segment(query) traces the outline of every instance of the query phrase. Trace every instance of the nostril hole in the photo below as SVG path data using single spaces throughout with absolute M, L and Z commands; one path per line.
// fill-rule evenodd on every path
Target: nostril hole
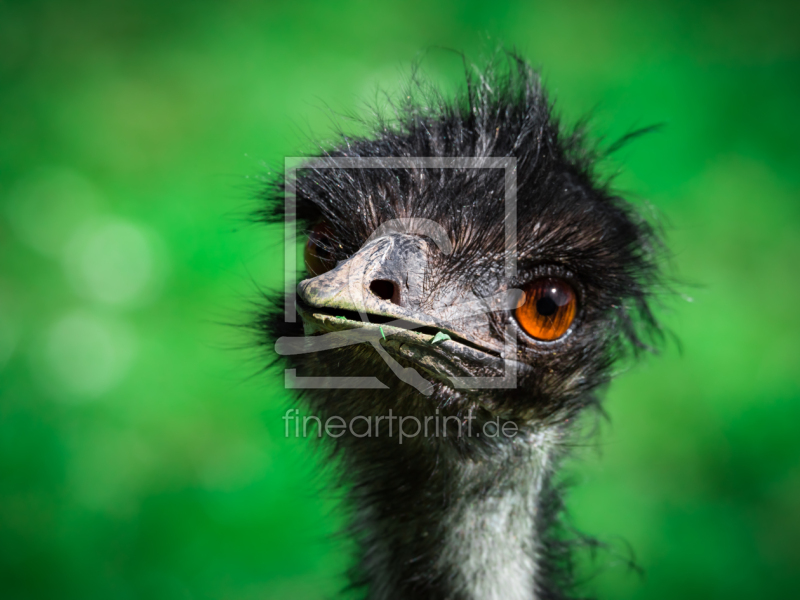
M 373 280 L 370 285 L 370 289 L 372 293 L 384 300 L 394 301 L 392 300 L 395 295 L 395 286 L 393 282 L 386 280 Z

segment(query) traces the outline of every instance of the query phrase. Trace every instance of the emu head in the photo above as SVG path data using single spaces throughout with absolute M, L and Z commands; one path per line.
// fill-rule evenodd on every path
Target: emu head
M 418 101 L 411 92 L 392 122 L 379 122 L 371 135 L 359 139 L 348 137 L 297 172 L 296 181 L 276 183 L 269 193 L 276 200 L 290 183 L 296 192 L 296 217 L 306 237 L 305 275 L 296 288 L 296 323 L 284 322 L 284 310 L 265 316 L 262 323 L 298 377 L 324 378 L 329 384 L 301 392 L 320 416 L 369 417 L 388 413 L 417 416 L 474 414 L 480 420 L 500 419 L 531 430 L 569 420 L 579 409 L 596 401 L 595 390 L 609 378 L 611 365 L 624 348 L 642 346 L 640 327 L 653 324 L 646 298 L 655 274 L 653 230 L 625 200 L 613 194 L 594 172 L 599 153 L 586 146 L 580 130 L 567 132 L 559 125 L 534 71 L 512 56 L 510 70 L 485 73 L 476 81 L 468 77 L 465 93 L 448 102 L 433 93 Z M 447 441 L 466 451 L 492 442 L 455 436 Z M 275 200 L 271 217 L 283 218 Z

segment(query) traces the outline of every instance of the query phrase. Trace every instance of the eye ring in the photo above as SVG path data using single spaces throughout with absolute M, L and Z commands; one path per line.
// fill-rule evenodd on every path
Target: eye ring
M 306 268 L 310 276 L 315 277 L 331 270 L 336 266 L 336 261 L 331 250 L 331 241 L 332 233 L 329 227 L 324 223 L 319 223 L 311 229 L 304 250 L 304 260 Z
M 551 342 L 563 337 L 569 330 L 575 319 L 577 312 L 577 298 L 573 288 L 566 280 L 556 277 L 542 277 L 531 281 L 522 287 L 524 294 L 520 299 L 514 311 L 515 318 L 524 331 L 533 338 L 540 341 Z

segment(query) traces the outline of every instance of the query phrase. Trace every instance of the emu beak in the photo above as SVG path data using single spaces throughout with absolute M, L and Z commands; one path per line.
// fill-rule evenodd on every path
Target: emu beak
M 504 346 L 490 335 L 489 312 L 508 308 L 503 303 L 507 294 L 500 294 L 500 298 L 479 298 L 470 292 L 452 288 L 443 293 L 425 293 L 429 243 L 424 239 L 416 235 L 396 234 L 374 240 L 348 259 L 329 272 L 300 282 L 298 288 L 301 315 L 339 317 L 358 322 L 364 327 L 387 325 L 417 332 L 422 335 L 435 335 L 438 331 L 489 353 L 500 353 Z
M 281 355 L 303 354 L 368 342 L 381 354 L 400 378 L 421 390 L 420 381 L 427 387 L 426 396 L 433 388 L 423 379 L 412 381 L 408 372 L 420 377 L 413 369 L 405 369 L 388 357 L 387 352 L 410 361 L 435 379 L 452 386 L 458 379 L 473 377 L 478 368 L 504 373 L 506 361 L 516 362 L 503 343 L 490 336 L 489 312 L 508 309 L 510 300 L 516 305 L 517 294 L 504 292 L 488 298 L 478 298 L 470 292 L 459 291 L 451 285 L 446 293 L 423 295 L 428 250 L 426 241 L 416 236 L 400 234 L 379 238 L 327 273 L 300 282 L 298 286 L 298 310 L 303 320 L 306 337 L 299 338 L 281 337 L 274 348 Z

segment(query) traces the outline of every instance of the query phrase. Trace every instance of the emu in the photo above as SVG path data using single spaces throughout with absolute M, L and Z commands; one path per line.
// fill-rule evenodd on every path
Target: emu
M 453 99 L 413 81 L 390 118 L 376 117 L 370 133 L 360 137 L 344 135 L 298 171 L 293 182 L 274 179 L 263 194 L 265 221 L 294 220 L 306 235 L 305 274 L 293 294 L 276 294 L 257 322 L 263 341 L 298 378 L 318 378 L 293 390 L 299 404 L 327 433 L 322 444 L 337 461 L 352 516 L 350 533 L 357 543 L 356 565 L 350 574 L 352 586 L 368 599 L 507 600 L 568 598 L 572 592 L 570 550 L 556 530 L 562 502 L 556 475 L 576 431 L 575 420 L 584 409 L 598 409 L 601 393 L 620 357 L 636 355 L 660 335 L 651 308 L 661 242 L 654 226 L 630 203 L 616 194 L 596 166 L 605 154 L 578 128 L 561 126 L 535 70 L 513 53 L 481 70 L 468 70 L 464 87 Z M 297 201 L 294 215 L 283 211 L 283 199 L 290 182 Z M 364 168 L 338 159 L 373 159 Z M 426 163 L 396 159 L 433 159 Z

